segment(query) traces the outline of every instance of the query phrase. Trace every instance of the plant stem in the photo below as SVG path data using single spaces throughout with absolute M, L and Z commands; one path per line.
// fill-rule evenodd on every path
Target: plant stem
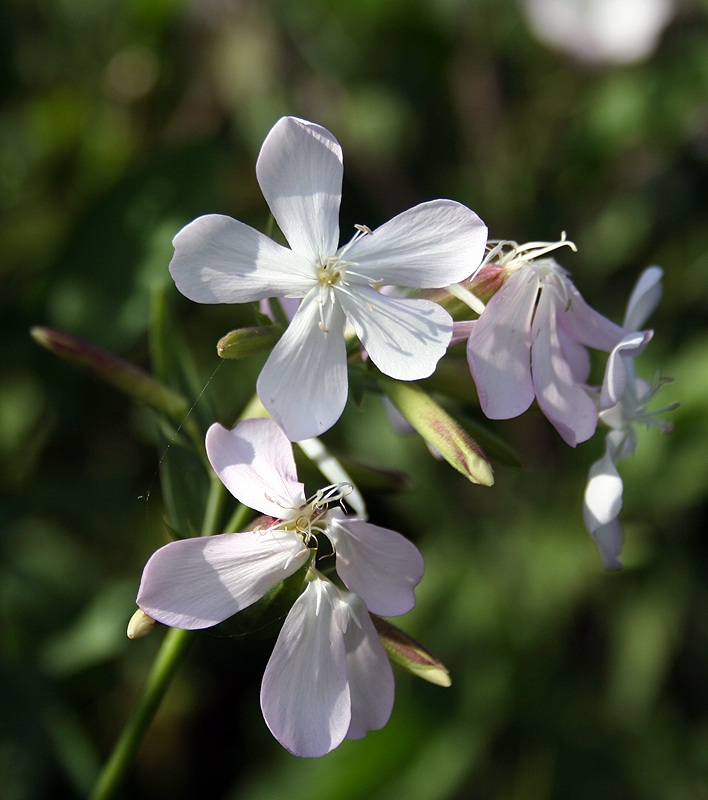
M 142 695 L 137 706 L 129 718 L 108 760 L 99 775 L 91 800 L 110 800 L 124 780 L 132 764 L 138 749 L 175 673 L 195 635 L 194 631 L 171 628 L 167 633 L 157 654 Z M 226 494 L 225 488 L 216 474 L 212 472 L 201 535 L 208 536 L 217 533 Z
M 123 781 L 134 760 L 136 753 L 175 673 L 194 637 L 194 632 L 173 628 L 167 632 L 153 665 L 140 701 L 128 720 L 108 760 L 104 766 L 91 796 L 91 800 L 108 800 L 113 797 Z

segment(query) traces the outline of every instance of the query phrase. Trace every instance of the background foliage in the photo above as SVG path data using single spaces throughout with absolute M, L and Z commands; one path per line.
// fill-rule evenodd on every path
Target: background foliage
M 167 274 L 172 234 L 197 214 L 219 211 L 264 228 L 268 213 L 254 176 L 254 160 L 265 133 L 281 114 L 295 114 L 329 127 L 345 147 L 343 237 L 356 221 L 373 227 L 418 201 L 451 196 L 478 211 L 496 238 L 555 240 L 564 229 L 580 249 L 557 254 L 590 304 L 619 322 L 632 282 L 647 263 L 665 268 L 665 297 L 651 321 L 657 335 L 637 366 L 650 379 L 657 368 L 675 379 L 662 400 L 681 400 L 671 437 L 649 431 L 635 456 L 619 466 L 625 479 L 626 570 L 606 575 L 582 524 L 580 506 L 587 469 L 603 449 L 600 437 L 571 451 L 540 415 L 493 425 L 522 456 L 521 468 L 497 463 L 495 488 L 477 487 L 430 457 L 421 440 L 393 433 L 375 397 L 367 398 L 363 414 L 352 406 L 325 440 L 332 448 L 409 475 L 411 489 L 395 496 L 369 495 L 372 519 L 414 538 L 427 559 L 417 607 L 402 623 L 450 667 L 454 685 L 444 691 L 398 671 L 396 708 L 389 726 L 316 761 L 295 759 L 273 742 L 258 712 L 259 681 L 273 643 L 204 634 L 190 653 L 147 739 L 124 795 L 131 798 L 350 799 L 558 798 L 642 800 L 708 797 L 708 555 L 703 526 L 708 478 L 708 224 L 708 4 L 683 1 L 650 60 L 630 66 L 586 67 L 537 43 L 512 0 L 94 0 L 7 0 L 0 8 L 0 236 L 1 270 L 0 499 L 0 794 L 8 800 L 84 797 L 140 688 L 162 633 L 131 643 L 124 634 L 143 562 L 166 538 L 157 470 L 165 445 L 153 416 L 37 347 L 27 334 L 34 323 L 63 328 L 148 367 L 147 329 L 155 298 L 163 295 L 179 323 L 168 358 L 179 359 L 179 336 L 190 344 L 193 398 L 217 369 L 216 339 L 251 316 L 248 309 L 193 306 L 178 295 Z M 229 423 L 249 395 L 261 360 L 222 364 L 194 411 Z M 473 397 L 456 411 L 481 419 Z

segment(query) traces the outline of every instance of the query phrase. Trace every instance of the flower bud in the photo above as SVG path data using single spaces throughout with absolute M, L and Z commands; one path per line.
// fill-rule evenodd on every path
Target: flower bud
M 217 353 L 221 358 L 230 359 L 240 359 L 266 351 L 274 346 L 282 334 L 284 328 L 278 324 L 265 325 L 249 327 L 233 330 L 221 338 L 217 344 Z
M 455 468 L 473 483 L 489 486 L 493 485 L 494 481 L 492 469 L 483 451 L 470 435 L 418 385 L 408 382 L 403 382 L 380 376 L 378 382 L 398 410 L 424 439 L 430 444 Z
M 130 363 L 78 337 L 59 331 L 43 327 L 33 327 L 29 332 L 37 343 L 79 368 L 112 385 L 138 402 L 162 413 L 176 423 L 181 424 L 189 410 L 189 403 L 184 397 L 157 381 L 152 376 Z
M 138 608 L 129 621 L 127 629 L 127 636 L 131 639 L 139 639 L 151 634 L 160 623 L 152 618 L 139 608 Z
M 399 665 L 421 678 L 429 682 L 446 688 L 452 684 L 449 673 L 445 666 L 419 643 L 407 634 L 386 620 L 374 614 L 370 614 L 372 620 L 378 634 L 391 661 Z

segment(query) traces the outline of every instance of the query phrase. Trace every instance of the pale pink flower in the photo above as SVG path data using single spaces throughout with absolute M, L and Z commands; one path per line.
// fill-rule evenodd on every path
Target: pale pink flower
M 482 409 L 489 419 L 506 419 L 518 416 L 527 410 L 535 398 L 542 411 L 567 443 L 573 446 L 591 437 L 597 425 L 598 412 L 585 383 L 591 370 L 587 347 L 610 352 L 627 332 L 589 307 L 571 281 L 567 272 L 552 259 L 539 257 L 555 247 L 569 243 L 564 239 L 554 245 L 535 243 L 519 246 L 513 244 L 511 252 L 501 256 L 511 274 L 486 305 L 479 319 L 470 325 L 467 354 L 471 372 L 477 388 Z

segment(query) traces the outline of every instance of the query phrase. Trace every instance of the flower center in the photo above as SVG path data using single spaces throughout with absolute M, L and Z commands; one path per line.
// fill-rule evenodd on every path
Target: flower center
M 325 531 L 327 526 L 327 514 L 329 503 L 339 501 L 351 493 L 353 489 L 350 483 L 343 482 L 328 486 L 319 490 L 303 504 L 294 510 L 289 519 L 284 519 L 277 527 L 284 530 L 293 530 L 301 536 L 306 546 L 312 538 Z
M 318 279 L 320 283 L 325 286 L 333 286 L 341 281 L 343 282 L 346 275 L 346 267 L 350 266 L 345 262 L 340 261 L 339 257 L 335 255 L 325 259 L 318 271 Z

